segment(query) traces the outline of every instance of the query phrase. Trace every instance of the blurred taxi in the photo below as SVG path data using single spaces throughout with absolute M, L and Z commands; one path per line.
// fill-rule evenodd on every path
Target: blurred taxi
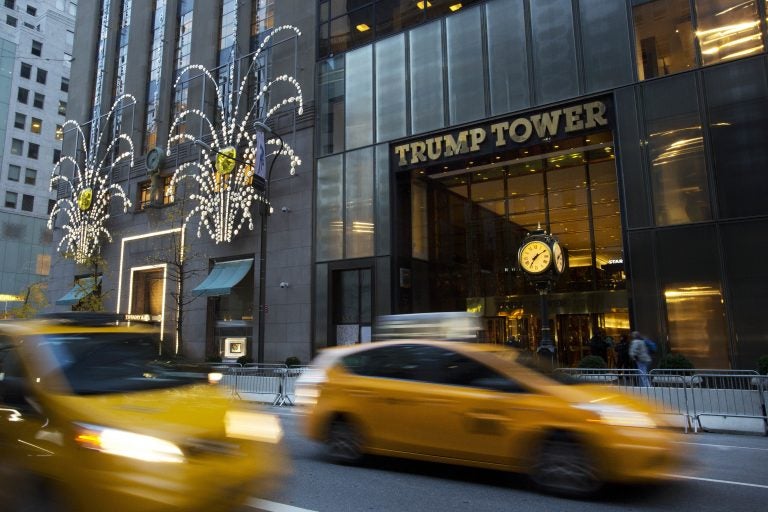
M 215 382 L 222 376 L 205 370 L 192 371 L 157 362 L 158 336 L 151 328 L 123 325 L 101 315 L 71 315 L 64 319 L 53 318 L 0 324 L 0 501 L 2 510 L 88 511 L 225 510 L 236 507 L 255 493 L 270 491 L 286 470 L 280 424 L 275 416 L 237 406 Z
M 588 495 L 598 490 L 604 482 L 631 482 L 661 479 L 680 464 L 682 456 L 676 435 L 662 425 L 649 406 L 609 388 L 575 382 L 564 384 L 565 376 L 549 375 L 519 361 L 517 350 L 476 343 L 413 340 L 381 342 L 326 349 L 311 363 L 314 369 L 304 374 L 296 384 L 297 405 L 305 406 L 304 428 L 309 438 L 325 443 L 328 456 L 336 462 L 355 463 L 366 453 L 526 472 L 542 490 L 565 495 Z

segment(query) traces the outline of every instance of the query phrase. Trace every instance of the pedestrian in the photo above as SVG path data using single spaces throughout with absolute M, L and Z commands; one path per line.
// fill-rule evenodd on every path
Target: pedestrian
M 597 329 L 594 335 L 590 340 L 590 350 L 592 355 L 601 357 L 606 364 L 608 360 L 607 353 L 609 345 L 605 338 L 605 332 L 601 329 Z
M 632 339 L 629 348 L 629 356 L 635 363 L 640 373 L 640 385 L 644 387 L 650 387 L 650 381 L 648 375 L 649 367 L 652 360 L 647 348 L 644 337 L 638 331 L 634 331 L 631 333 Z
M 629 368 L 629 340 L 627 334 L 622 334 L 615 348 L 617 356 L 617 364 L 618 368 L 623 369 Z

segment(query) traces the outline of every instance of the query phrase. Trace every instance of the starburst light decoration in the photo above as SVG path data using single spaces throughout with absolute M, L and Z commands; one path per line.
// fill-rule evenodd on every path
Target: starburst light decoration
M 106 222 L 110 218 L 109 205 L 112 198 L 122 200 L 124 213 L 131 206 L 131 202 L 120 185 L 109 182 L 109 177 L 114 166 L 128 158 L 133 167 L 134 146 L 128 134 L 119 134 L 109 143 L 102 158 L 98 160 L 98 149 L 101 145 L 103 132 L 100 132 L 100 125 L 107 127 L 110 119 L 115 111 L 136 103 L 135 97 L 126 93 L 116 100 L 101 124 L 97 118 L 92 121 L 92 136 L 96 141 L 88 152 L 85 135 L 80 124 L 73 120 L 67 120 L 62 126 L 62 132 L 69 127 L 76 129 L 82 152 L 85 156 L 83 169 L 74 157 L 66 155 L 60 158 L 53 168 L 51 187 L 56 187 L 59 180 L 69 185 L 71 195 L 57 200 L 50 214 L 47 225 L 52 230 L 58 213 L 66 213 L 66 221 L 62 226 L 63 236 L 56 250 L 71 253 L 78 264 L 86 263 L 94 254 L 99 245 L 102 236 L 111 242 L 112 238 L 106 227 Z M 72 179 L 60 173 L 63 162 L 70 162 L 74 168 Z M 107 162 L 122 139 L 129 149 Z
M 270 209 L 269 198 L 253 186 L 254 173 L 258 173 L 265 181 L 267 191 L 269 176 L 263 175 L 267 156 L 277 157 L 283 155 L 289 157 L 290 175 L 294 174 L 301 161 L 292 148 L 281 139 L 274 137 L 265 141 L 263 132 L 248 128 L 254 117 L 254 111 L 276 84 L 287 84 L 294 90 L 294 94 L 273 105 L 259 121 L 266 121 L 278 111 L 295 104 L 300 116 L 303 112 L 303 98 L 300 85 L 296 79 L 288 75 L 281 75 L 262 85 L 258 83 L 256 64 L 263 51 L 275 35 L 283 31 L 294 31 L 298 37 L 302 33 L 294 26 L 286 25 L 275 28 L 252 55 L 249 67 L 236 90 L 233 85 L 224 97 L 219 85 L 207 68 L 201 65 L 188 65 L 177 78 L 174 87 L 178 87 L 183 77 L 191 71 L 198 70 L 212 83 L 217 97 L 218 117 L 221 121 L 218 127 L 199 109 L 185 109 L 176 116 L 170 128 L 167 155 L 171 157 L 171 147 L 184 141 L 200 142 L 189 133 L 174 133 L 178 125 L 191 115 L 199 117 L 211 133 L 211 146 L 203 145 L 201 160 L 184 163 L 177 168 L 171 180 L 173 189 L 182 179 L 190 179 L 198 184 L 199 190 L 188 198 L 196 203 L 185 219 L 185 224 L 199 214 L 197 236 L 200 237 L 204 227 L 215 243 L 231 242 L 246 225 L 250 231 L 254 229 L 251 207 L 255 203 L 262 203 Z M 252 106 L 242 105 L 249 99 L 247 86 L 252 78 L 260 85 Z M 235 59 L 229 65 L 227 83 L 234 84 Z M 267 154 L 266 146 L 273 150 Z

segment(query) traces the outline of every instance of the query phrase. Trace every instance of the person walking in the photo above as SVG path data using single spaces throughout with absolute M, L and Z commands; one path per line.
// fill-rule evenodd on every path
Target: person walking
M 629 358 L 634 361 L 640 373 L 640 385 L 644 387 L 650 387 L 650 381 L 648 375 L 649 367 L 652 360 L 647 348 L 644 337 L 638 331 L 633 331 L 631 334 L 632 339 L 629 348 Z
M 617 364 L 619 369 L 626 369 L 630 367 L 629 362 L 629 340 L 627 334 L 621 334 L 620 339 L 615 348 L 617 359 Z

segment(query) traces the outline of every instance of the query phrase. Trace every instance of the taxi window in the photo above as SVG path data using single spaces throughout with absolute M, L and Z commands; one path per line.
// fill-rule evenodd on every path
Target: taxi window
M 2 337 L 0 337 L 0 403 L 16 406 L 22 406 L 28 404 L 25 397 L 26 379 L 26 375 L 23 368 L 16 349 L 8 343 L 4 343 Z
M 207 375 L 176 372 L 171 368 L 166 368 L 158 359 L 158 346 L 155 337 L 132 333 L 85 333 L 83 334 L 55 334 L 46 336 L 40 348 L 47 349 L 52 355 L 57 367 L 63 374 L 74 394 L 82 395 L 91 394 L 105 394 L 175 387 L 207 379 Z

